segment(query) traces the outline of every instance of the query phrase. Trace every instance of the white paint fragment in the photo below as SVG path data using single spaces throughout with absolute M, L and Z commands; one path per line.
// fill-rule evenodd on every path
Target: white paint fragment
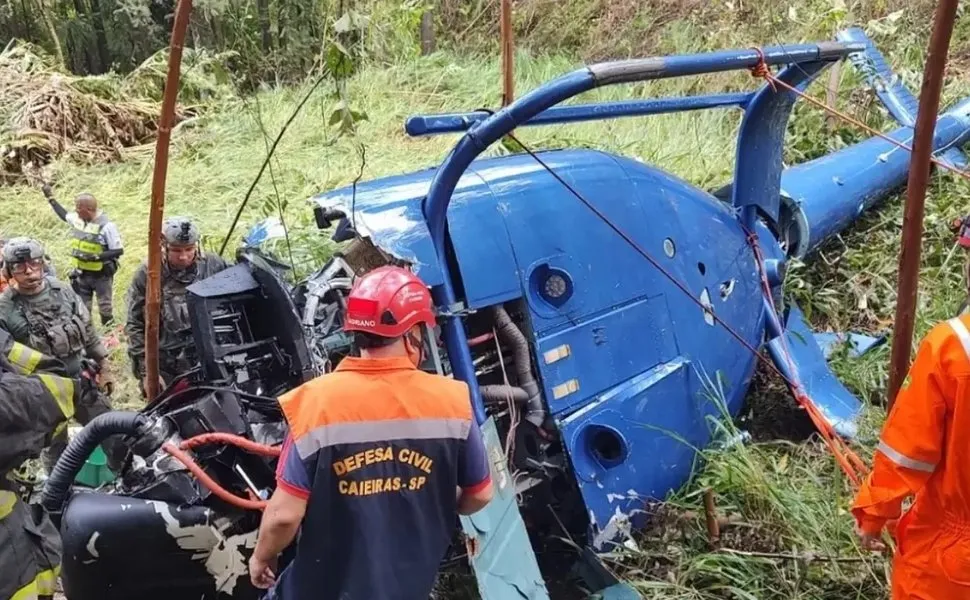
M 704 288 L 700 296 L 701 303 L 704 309 L 704 320 L 708 325 L 713 326 L 715 322 L 713 310 L 713 306 L 708 289 Z
M 630 521 L 629 516 L 622 511 L 620 507 L 616 507 L 615 512 L 608 522 L 595 537 L 593 541 L 594 549 L 601 549 L 607 544 L 622 537 L 629 540 L 632 527 Z
M 95 545 L 96 541 L 100 535 L 99 531 L 95 531 L 91 536 L 86 546 L 86 549 L 89 555 L 96 559 L 100 558 L 99 553 L 97 550 Z
M 205 564 L 207 570 L 213 577 L 217 591 L 232 595 L 239 578 L 248 576 L 248 567 L 246 557 L 242 552 L 243 548 L 251 550 L 255 548 L 257 533 L 257 529 L 249 532 L 228 537 L 219 542 L 212 550 Z
M 162 518 L 166 526 L 166 531 L 176 542 L 181 549 L 194 553 L 190 556 L 192 560 L 201 560 L 206 558 L 219 540 L 214 530 L 209 524 L 184 526 L 180 524 L 177 518 L 173 515 L 170 507 L 166 502 L 147 501 Z

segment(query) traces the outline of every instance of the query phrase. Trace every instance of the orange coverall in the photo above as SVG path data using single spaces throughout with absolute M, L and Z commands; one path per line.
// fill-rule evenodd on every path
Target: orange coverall
M 893 565 L 892 600 L 970 600 L 970 386 L 970 314 L 937 325 L 922 342 L 907 379 L 883 428 L 875 456 L 873 470 L 858 492 L 852 511 L 861 530 L 878 536 L 888 521 L 899 518 L 895 531 L 897 550 Z M 902 500 L 915 494 L 911 508 L 900 518 Z

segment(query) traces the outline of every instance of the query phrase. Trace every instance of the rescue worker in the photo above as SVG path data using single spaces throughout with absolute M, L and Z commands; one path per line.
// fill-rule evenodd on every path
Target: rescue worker
M 70 287 L 46 275 L 44 248 L 37 240 L 18 236 L 8 241 L 3 248 L 4 273 L 14 283 L 0 295 L 0 328 L 6 331 L 16 341 L 62 361 L 69 377 L 79 378 L 83 372 L 93 370 L 109 394 L 113 385 L 108 370 L 106 358 L 108 353 L 97 334 L 84 305 Z M 55 437 L 49 451 L 44 453 L 44 465 L 48 472 L 67 445 L 66 429 Z
M 124 253 L 121 236 L 117 227 L 99 207 L 97 199 L 89 193 L 82 193 L 75 197 L 75 211 L 69 213 L 56 201 L 48 184 L 44 184 L 43 192 L 56 215 L 72 227 L 71 260 L 73 268 L 70 278 L 72 286 L 92 315 L 92 299 L 96 295 L 102 325 L 110 325 L 113 321 L 112 290 L 114 276 L 118 269 L 118 260 Z
M 329 600 L 358 598 L 370 600 L 428 599 L 439 564 L 452 538 L 458 514 L 470 514 L 483 508 L 492 497 L 491 477 L 482 435 L 472 413 L 467 384 L 416 369 L 422 361 L 423 339 L 435 322 L 429 290 L 415 275 L 399 267 L 380 267 L 357 279 L 348 298 L 344 330 L 352 332 L 362 356 L 344 358 L 335 371 L 306 383 L 279 398 L 290 429 L 278 465 L 276 489 L 263 516 L 250 567 L 251 582 L 259 588 L 272 589 L 267 598 Z M 276 579 L 276 558 L 292 541 L 303 524 L 293 560 Z
M 184 217 L 172 217 L 163 222 L 162 233 L 161 304 L 159 354 L 159 369 L 160 387 L 167 385 L 172 379 L 197 365 L 186 298 L 186 288 L 194 282 L 211 276 L 227 268 L 226 262 L 216 254 L 201 251 L 199 247 L 200 231 L 192 221 Z M 128 291 L 128 314 L 125 329 L 128 339 L 128 351 L 134 375 L 142 382 L 142 395 L 147 389 L 145 358 L 145 303 L 148 269 L 144 262 L 135 274 Z
M 961 316 L 935 326 L 923 340 L 904 384 L 884 425 L 875 454 L 873 470 L 860 488 L 852 509 L 863 546 L 879 551 L 883 546 L 879 539 L 885 525 L 898 519 L 895 529 L 897 548 L 893 565 L 892 600 L 970 600 L 970 483 L 970 446 L 967 442 L 966 428 L 970 418 L 970 316 Z M 902 501 L 915 495 L 912 506 L 900 518 Z
M 14 341 L 6 332 L 0 330 L 0 436 L 4 441 L 0 445 L 0 600 L 21 600 L 53 597 L 61 562 L 62 545 L 58 531 L 38 505 L 28 505 L 21 499 L 22 489 L 13 474 L 24 461 L 38 457 L 56 430 L 66 430 L 67 421 L 85 409 L 89 398 L 98 397 L 94 385 L 88 381 L 71 379 L 48 372 L 36 373 L 42 369 L 64 372 L 62 363 Z

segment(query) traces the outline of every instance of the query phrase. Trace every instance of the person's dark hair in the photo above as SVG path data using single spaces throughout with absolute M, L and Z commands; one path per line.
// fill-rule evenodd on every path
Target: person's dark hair
M 371 333 L 356 331 L 354 333 L 354 343 L 357 348 L 369 349 L 389 346 L 398 340 L 400 338 L 391 338 L 379 336 Z

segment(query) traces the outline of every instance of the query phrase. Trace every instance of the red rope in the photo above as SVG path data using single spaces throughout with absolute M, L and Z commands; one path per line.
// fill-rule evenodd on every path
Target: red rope
M 912 147 L 889 136 L 836 109 L 820 101 L 777 78 L 770 70 L 765 60 L 763 51 L 759 48 L 754 48 L 759 56 L 759 62 L 750 70 L 753 77 L 764 79 L 773 90 L 777 92 L 777 84 L 826 112 L 854 125 L 872 135 L 882 139 L 901 149 L 912 152 Z M 931 162 L 941 168 L 951 172 L 965 179 L 970 180 L 970 172 L 964 171 L 938 159 L 934 156 L 930 157 Z
M 869 470 L 864 462 L 837 433 L 821 412 L 813 400 L 808 396 L 800 382 L 793 381 L 783 376 L 798 405 L 804 409 L 819 432 L 834 458 L 856 488 L 861 484 Z M 746 230 L 748 240 L 756 259 L 764 296 L 770 306 L 772 302 L 771 289 L 764 266 L 764 257 L 759 245 L 757 234 Z M 783 355 L 790 372 L 795 373 L 795 368 L 785 335 L 783 331 L 780 340 Z
M 790 379 L 774 364 L 746 340 L 716 313 L 712 311 L 679 280 L 638 243 L 563 179 L 526 145 L 522 143 L 510 133 L 511 138 L 515 141 L 605 224 L 609 227 L 635 250 L 693 302 L 708 314 L 757 359 L 762 361 L 785 381 L 799 404 L 806 412 L 832 452 L 840 466 L 854 484 L 859 485 L 867 469 L 864 464 L 838 435 L 800 385 Z M 755 242 L 753 250 L 764 284 L 767 284 L 763 261 L 753 233 L 747 231 L 749 244 Z M 784 332 L 781 332 L 782 342 L 790 368 L 794 372 L 787 346 Z M 771 305 L 770 285 L 766 285 L 765 291 L 769 306 Z

